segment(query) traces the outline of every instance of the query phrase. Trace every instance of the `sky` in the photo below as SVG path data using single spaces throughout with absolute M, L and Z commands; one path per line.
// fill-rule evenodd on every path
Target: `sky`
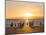
M 40 3 L 36 2 L 38 3 L 34 2 L 36 3 L 32 2 L 34 3 L 30 2 L 20 2 L 10 1 L 6 1 L 6 18 L 8 19 L 12 19 L 22 17 L 30 16 L 33 17 L 31 16 L 43 17 L 44 16 L 43 13 L 44 12 L 43 9 L 43 3 Z

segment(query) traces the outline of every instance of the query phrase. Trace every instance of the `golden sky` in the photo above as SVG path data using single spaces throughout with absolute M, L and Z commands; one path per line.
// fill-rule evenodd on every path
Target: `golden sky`
M 22 17 L 25 15 L 26 16 L 34 16 L 43 17 L 43 3 L 38 3 L 26 2 L 19 2 L 7 1 L 6 4 L 6 18 L 10 19 Z

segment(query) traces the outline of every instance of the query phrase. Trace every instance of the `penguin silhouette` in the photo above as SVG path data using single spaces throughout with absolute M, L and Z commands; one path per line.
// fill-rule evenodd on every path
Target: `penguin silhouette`
M 11 22 L 11 27 L 13 27 L 13 22 Z

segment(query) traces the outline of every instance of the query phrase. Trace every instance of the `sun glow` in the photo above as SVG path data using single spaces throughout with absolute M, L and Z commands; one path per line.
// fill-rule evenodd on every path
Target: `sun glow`
M 24 17 L 28 17 L 32 16 L 32 13 L 24 13 L 23 15 Z

